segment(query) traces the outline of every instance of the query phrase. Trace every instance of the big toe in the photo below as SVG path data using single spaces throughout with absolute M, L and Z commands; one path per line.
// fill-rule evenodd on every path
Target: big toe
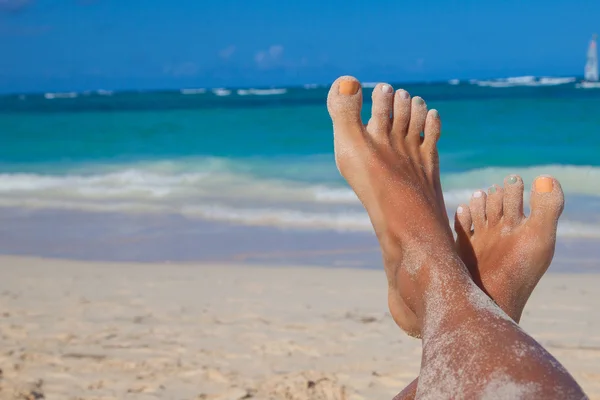
M 532 188 L 530 202 L 531 214 L 528 223 L 534 224 L 540 226 L 545 226 L 549 228 L 555 228 L 558 220 L 564 208 L 564 195 L 560 184 L 555 178 L 548 176 L 540 176 L 535 179 Z
M 362 92 L 360 83 L 356 78 L 349 76 L 342 76 L 333 83 L 330 89 L 327 100 L 328 110 L 334 124 L 334 132 L 336 128 L 358 127 L 362 126 L 361 118 L 362 98 Z

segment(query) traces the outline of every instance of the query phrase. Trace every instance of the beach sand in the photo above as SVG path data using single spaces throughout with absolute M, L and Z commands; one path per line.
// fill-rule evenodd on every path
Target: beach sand
M 383 271 L 339 268 L 185 264 L 136 264 L 72 261 L 0 256 L 0 399 L 46 398 L 51 399 L 298 399 L 390 399 L 417 375 L 420 362 L 420 342 L 401 333 L 387 312 L 385 277 Z M 566 366 L 592 399 L 600 399 L 600 274 L 549 274 L 542 279 L 523 315 L 522 326 Z

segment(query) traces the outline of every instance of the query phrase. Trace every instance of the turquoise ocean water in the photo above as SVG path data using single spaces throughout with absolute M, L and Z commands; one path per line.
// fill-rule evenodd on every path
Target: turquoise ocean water
M 180 215 L 190 220 L 290 228 L 347 231 L 371 231 L 367 216 L 350 189 L 339 176 L 334 163 L 331 125 L 325 104 L 328 87 L 309 85 L 302 87 L 267 89 L 203 89 L 157 92 L 108 92 L 19 94 L 0 96 L 0 208 L 94 212 L 114 212 L 139 215 Z M 502 181 L 507 174 L 520 173 L 528 185 L 537 174 L 552 174 L 560 180 L 567 195 L 567 205 L 558 236 L 577 238 L 600 238 L 600 90 L 580 90 L 572 80 L 522 78 L 502 81 L 397 85 L 426 99 L 430 107 L 439 109 L 444 127 L 440 144 L 442 181 L 449 210 L 468 200 L 473 191 Z M 372 84 L 366 84 L 364 99 L 369 100 Z M 364 121 L 368 120 L 370 104 L 364 104 Z

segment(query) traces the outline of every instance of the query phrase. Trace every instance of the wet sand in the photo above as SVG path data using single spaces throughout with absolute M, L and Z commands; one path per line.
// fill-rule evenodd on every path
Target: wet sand
M 362 269 L 204 264 L 136 264 L 71 261 L 0 256 L 0 399 L 17 399 L 24 395 L 66 399 L 345 399 L 390 399 L 417 375 L 420 362 L 420 343 L 399 331 L 387 312 L 384 272 Z M 600 274 L 546 274 L 533 295 L 523 316 L 522 325 L 569 369 L 592 399 L 600 399 L 600 314 L 598 314 Z
M 68 210 L 37 210 L 0 207 L 0 254 L 92 261 L 131 262 L 152 262 L 247 263 L 278 266 L 305 265 L 381 269 L 381 254 L 377 238 L 370 227 L 368 232 L 297 229 L 284 228 L 273 226 L 250 226 L 214 221 L 188 219 L 179 215 L 169 215 L 109 213 L 91 213 Z M 559 237 L 551 272 L 600 273 L 600 238 Z

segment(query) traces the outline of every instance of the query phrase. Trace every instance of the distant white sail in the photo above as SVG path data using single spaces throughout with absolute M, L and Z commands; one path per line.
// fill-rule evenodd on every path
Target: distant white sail
M 597 36 L 595 34 L 590 43 L 587 54 L 587 62 L 585 66 L 585 70 L 584 77 L 586 81 L 592 82 L 596 82 L 599 80 L 598 57 L 596 40 Z

